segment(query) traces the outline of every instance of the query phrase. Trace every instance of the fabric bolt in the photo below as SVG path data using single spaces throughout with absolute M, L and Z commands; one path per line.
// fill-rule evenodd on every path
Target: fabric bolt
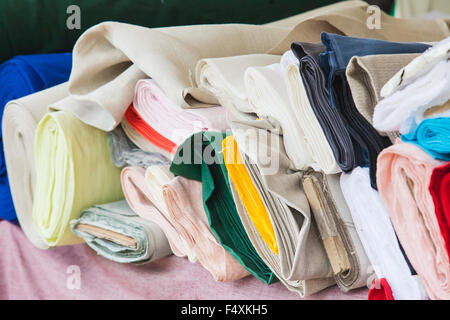
M 262 67 L 252 67 L 247 69 L 244 76 L 245 85 L 248 96 L 249 103 L 255 111 L 259 118 L 267 119 L 270 121 L 277 121 L 283 131 L 283 139 L 287 154 L 298 170 L 303 170 L 309 167 L 318 168 L 318 166 L 313 159 L 311 148 L 308 143 L 302 128 L 296 119 L 295 112 L 291 107 L 286 85 L 284 80 L 285 68 L 297 60 L 290 50 L 282 57 L 280 63 Z
M 17 56 L 7 61 L 0 65 L 0 115 L 3 115 L 3 110 L 8 102 L 62 83 L 68 80 L 70 74 L 72 54 L 68 53 L 62 53 L 60 54 L 34 55 L 24 56 Z M 0 218 L 7 220 L 16 220 L 16 214 L 13 203 L 6 168 L 3 143 L 3 137 L 0 132 L 0 205 L 2 209 L 0 213 Z
M 146 171 L 144 168 L 136 167 L 126 167 L 122 170 L 121 177 L 122 188 L 126 199 L 131 208 L 142 218 L 154 222 L 162 229 L 168 240 L 172 251 L 176 256 L 183 257 L 188 256 L 190 261 L 195 261 L 195 257 L 186 245 L 169 219 L 167 209 L 165 205 L 162 193 L 162 187 L 169 182 L 172 177 L 165 169 L 158 177 L 149 183 L 145 177 Z
M 43 249 L 48 248 L 47 244 L 43 241 L 37 229 L 34 224 L 32 216 L 33 199 L 35 191 L 36 175 L 35 159 L 34 155 L 35 135 L 36 128 L 38 123 L 47 111 L 48 105 L 61 99 L 68 95 L 67 84 L 62 84 L 25 97 L 17 100 L 10 101 L 5 108 L 2 121 L 2 138 L 4 146 L 5 158 L 12 196 L 17 217 L 21 227 L 27 238 L 37 247 Z
M 83 210 L 97 203 L 105 203 L 124 199 L 120 184 L 120 169 L 115 166 L 111 158 L 111 151 L 108 145 L 106 133 L 85 124 L 71 114 L 63 111 L 46 114 L 40 122 L 36 130 L 35 151 L 36 175 L 36 183 L 33 204 L 33 220 L 44 242 L 49 246 L 66 245 L 80 243 L 80 239 L 70 232 L 70 221 L 79 217 Z
M 450 61 L 445 59 L 436 64 L 430 71 L 403 88 L 396 91 L 391 95 L 378 103 L 375 109 L 373 121 L 374 125 L 378 130 L 391 131 L 398 130 L 403 134 L 413 131 L 424 118 L 424 114 L 427 109 L 444 105 L 450 98 Z
M 427 295 L 417 275 L 411 273 L 410 269 L 398 241 L 387 211 L 377 191 L 371 188 L 368 168 L 357 167 L 350 173 L 341 175 L 340 183 L 343 194 L 350 211 L 351 215 L 361 242 L 377 276 L 380 280 L 384 278 L 396 300 L 420 300 L 427 299 Z M 380 287 L 384 288 L 385 286 L 382 282 Z M 369 300 L 371 294 L 369 291 Z
M 168 164 L 169 160 L 161 154 L 156 152 L 146 152 L 138 147 L 128 138 L 120 125 L 112 131 L 107 133 L 109 145 L 112 151 L 112 158 L 116 166 L 121 168 L 126 165 L 146 168 L 152 165 L 159 165 Z
M 230 188 L 227 170 L 223 160 L 222 147 L 222 141 L 227 135 L 223 133 L 209 131 L 194 134 L 179 147 L 170 167 L 170 171 L 175 175 L 202 182 L 202 195 L 204 208 L 212 231 L 220 243 L 246 270 L 266 284 L 272 283 L 278 280 L 273 273 L 256 252 L 247 235 L 237 212 Z
M 198 181 L 192 180 L 181 177 L 176 177 L 163 187 L 163 195 L 171 221 L 180 235 L 195 254 L 199 262 L 209 271 L 216 281 L 225 282 L 237 280 L 250 275 L 236 259 L 227 252 L 219 243 L 209 227 L 207 216 L 203 207 L 202 194 L 202 184 Z
M 335 284 L 332 274 L 332 270 L 315 226 L 312 221 L 309 205 L 301 185 L 301 173 L 292 170 L 294 166 L 287 156 L 283 144 L 279 128 L 274 127 L 269 122 L 262 120 L 256 121 L 241 121 L 232 123 L 232 130 L 241 152 L 243 162 L 249 174 L 263 201 L 271 220 L 274 229 L 279 251 L 278 256 L 273 252 L 261 237 L 235 188 L 235 184 L 231 181 L 232 190 L 239 216 L 249 237 L 257 252 L 283 284 L 291 291 L 295 292 L 303 297 L 308 296 Z
M 388 282 L 385 278 L 380 278 L 382 279 L 376 279 L 372 284 L 369 290 L 368 295 L 368 300 L 395 300 L 390 286 Z
M 137 82 L 133 102 L 133 108 L 143 121 L 152 129 L 146 137 L 149 141 L 158 146 L 171 153 L 175 152 L 178 145 L 195 132 L 212 130 L 222 132 L 229 128 L 227 121 L 227 114 L 225 108 L 221 107 L 215 107 L 185 110 L 182 109 L 173 102 L 153 79 L 146 79 Z M 127 118 L 127 119 L 133 127 L 133 122 Z
M 331 107 L 328 97 L 328 93 L 326 85 L 326 78 L 324 73 L 320 67 L 318 60 L 318 55 L 326 49 L 322 44 L 296 43 L 292 43 L 292 50 L 299 60 L 299 71 L 307 97 L 315 116 L 316 117 L 332 151 L 335 159 L 340 168 L 345 172 L 351 171 L 355 167 L 363 163 L 361 152 L 354 147 L 355 143 L 349 133 L 342 118 L 336 109 Z
M 357 233 L 351 214 L 341 190 L 339 182 L 340 174 L 328 175 L 310 170 L 303 175 L 302 180 L 304 190 L 310 204 L 312 212 L 331 265 L 333 269 L 336 282 L 343 291 L 347 291 L 367 285 L 367 280 L 371 275 L 370 262 L 367 256 Z
M 434 169 L 432 174 L 430 180 L 429 190 L 432 197 L 435 208 L 436 215 L 441 233 L 444 239 L 446 247 L 447 253 L 450 257 L 450 205 L 448 196 L 450 188 L 450 164 L 448 163 Z
M 124 263 L 133 263 L 142 264 L 157 260 L 171 254 L 170 246 L 163 232 L 155 223 L 143 219 L 136 215 L 128 205 L 126 201 L 122 201 L 99 205 L 93 207 L 83 211 L 79 218 L 71 221 L 70 225 L 73 233 L 85 240 L 88 245 L 100 255 L 115 262 Z
M 345 71 L 350 60 L 354 56 L 363 56 L 371 54 L 383 54 L 420 53 L 426 50 L 430 46 L 422 43 L 404 43 L 384 41 L 383 40 L 348 37 L 324 32 L 322 35 L 322 43 L 326 46 L 326 50 L 319 54 L 318 58 L 320 66 L 324 71 L 328 80 L 328 85 L 330 104 L 332 108 L 336 108 L 344 121 L 344 124 L 353 140 L 358 145 L 354 148 L 363 153 L 364 160 L 363 164 L 368 165 L 370 169 L 371 183 L 372 187 L 376 188 L 376 160 L 378 155 L 381 150 L 391 145 L 390 140 L 385 137 L 380 136 L 371 124 L 358 111 L 354 103 L 350 88 L 346 78 Z
M 228 136 L 223 140 L 222 147 L 225 164 L 230 178 L 233 183 L 246 210 L 249 214 L 252 221 L 264 241 L 275 254 L 278 254 L 278 247 L 272 223 L 262 200 L 244 164 L 235 140 L 232 136 Z
M 369 123 L 373 125 L 373 115 L 376 104 L 381 100 L 381 89 L 386 82 L 400 69 L 416 58 L 420 54 L 380 54 L 382 55 L 354 56 L 347 65 L 346 73 L 346 77 L 350 88 L 354 103 L 359 112 Z M 393 143 L 400 135 L 396 132 L 378 132 L 382 135 L 387 135 Z
M 438 63 L 449 58 L 450 56 L 450 38 L 448 35 L 445 39 L 435 44 L 421 55 L 417 57 L 407 65 L 397 71 L 395 75 L 386 82 L 383 86 L 380 93 L 382 97 L 386 98 L 399 90 L 410 84 L 427 73 Z
M 248 67 L 264 66 L 280 62 L 280 55 L 256 54 L 246 55 L 228 57 L 201 59 L 196 66 L 196 81 L 201 89 L 203 88 L 215 96 L 220 104 L 226 108 L 233 115 L 238 119 L 255 119 L 254 115 L 255 111 L 249 103 L 243 75 Z
M 398 140 L 396 144 L 382 151 L 379 156 L 377 173 L 378 177 L 378 188 L 400 242 L 413 267 L 421 278 L 428 294 L 431 299 L 450 299 L 450 268 L 449 257 L 436 214 L 432 197 L 428 189 L 432 173 L 434 168 L 443 165 L 441 161 L 435 160 L 424 151 L 415 145 Z
M 450 161 L 450 117 L 437 117 L 439 118 L 426 119 L 422 121 L 414 131 L 404 135 L 402 135 L 402 141 L 412 143 L 420 147 L 435 159 L 439 160 Z

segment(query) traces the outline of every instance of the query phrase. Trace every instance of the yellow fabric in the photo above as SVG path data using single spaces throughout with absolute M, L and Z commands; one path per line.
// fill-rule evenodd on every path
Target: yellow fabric
M 229 136 L 223 140 L 223 150 L 224 160 L 230 177 L 254 225 L 264 241 L 275 254 L 278 254 L 278 247 L 272 223 L 262 200 L 244 164 L 237 146 L 237 144 L 233 136 Z

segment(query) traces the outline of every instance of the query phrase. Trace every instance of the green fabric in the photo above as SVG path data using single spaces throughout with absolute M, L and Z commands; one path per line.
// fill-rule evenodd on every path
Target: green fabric
M 169 170 L 175 175 L 197 180 L 202 182 L 204 206 L 211 229 L 223 247 L 232 255 L 253 275 L 265 283 L 269 284 L 278 280 L 270 269 L 259 256 L 249 240 L 236 209 L 229 183 L 227 170 L 223 160 L 222 147 L 222 141 L 227 135 L 222 133 L 214 132 L 199 132 L 187 139 L 178 149 Z
M 124 199 L 121 187 L 120 178 L 121 169 L 116 167 L 111 158 L 111 153 L 105 132 L 87 125 L 71 114 L 61 111 L 46 114 L 39 124 L 36 132 L 35 153 L 36 171 L 37 175 L 33 206 L 33 217 L 34 223 L 43 239 L 50 246 L 75 244 L 83 241 L 70 231 L 70 220 L 78 218 L 83 210 L 98 204 L 113 202 Z
M 231 22 L 240 23 L 261 24 L 277 20 L 312 9 L 336 2 L 337 0 L 301 0 L 296 1 L 288 0 L 197 0 L 193 1 L 179 0 L 19 0 L 0 0 L 0 63 L 18 54 L 61 52 L 71 51 L 76 40 L 87 28 L 104 21 L 117 21 L 150 27 L 158 27 L 194 24 L 227 23 Z M 78 5 L 81 10 L 81 30 L 69 30 L 65 24 L 70 15 L 65 12 L 70 5 Z

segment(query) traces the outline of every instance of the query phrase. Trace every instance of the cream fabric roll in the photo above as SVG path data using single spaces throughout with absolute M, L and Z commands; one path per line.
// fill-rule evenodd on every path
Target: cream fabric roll
M 167 172 L 167 166 L 161 169 L 160 175 L 149 183 L 145 177 L 146 170 L 139 167 L 127 167 L 122 170 L 121 176 L 122 188 L 126 199 L 131 208 L 140 216 L 157 224 L 164 232 L 169 242 L 172 252 L 176 255 L 182 257 L 187 256 L 193 263 L 196 259 L 194 254 L 189 249 L 185 242 L 180 236 L 171 222 L 163 199 L 162 190 L 163 185 L 167 184 L 173 176 L 169 176 L 170 172 Z
M 301 125 L 296 120 L 296 113 L 290 104 L 287 88 L 284 79 L 285 67 L 293 63 L 297 60 L 290 50 L 282 56 L 281 63 L 276 63 L 268 66 L 260 67 L 251 67 L 247 69 L 244 76 L 246 89 L 249 102 L 252 108 L 260 118 L 277 121 L 283 130 L 283 140 L 287 155 L 294 165 L 297 170 L 303 170 L 312 167 L 317 170 L 319 166 L 313 159 L 311 147 L 308 143 Z
M 341 170 L 336 161 L 332 150 L 328 142 L 320 124 L 317 119 L 309 101 L 299 70 L 298 59 L 295 64 L 291 64 L 286 68 L 285 77 L 285 81 L 291 106 L 296 120 L 302 129 L 308 143 L 312 157 L 323 172 L 328 174 L 339 173 Z
M 301 186 L 301 173 L 292 171 L 295 167 L 286 155 L 281 137 L 269 122 L 262 120 L 233 122 L 232 127 L 233 134 L 240 149 L 243 161 L 255 186 L 259 192 L 272 222 L 278 246 L 278 256 L 273 253 L 261 237 L 252 222 L 240 200 L 238 194 L 234 191 L 234 198 L 241 218 L 252 243 L 263 259 L 288 289 L 296 292 L 301 296 L 310 295 L 333 284 L 332 271 L 316 228 L 313 223 L 308 202 Z
M 201 182 L 180 177 L 176 177 L 163 187 L 163 195 L 167 207 L 170 220 L 180 235 L 185 241 L 187 245 L 197 258 L 199 262 L 209 271 L 216 281 L 224 282 L 237 280 L 249 275 L 248 271 L 230 254 L 219 244 L 216 238 L 210 229 L 208 219 L 204 210 L 202 198 L 202 186 Z
M 348 205 L 357 231 L 364 248 L 376 273 L 379 278 L 386 278 L 392 290 L 395 300 L 420 300 L 427 299 L 428 297 L 417 275 L 412 275 L 408 265 L 402 252 L 400 247 L 387 210 L 381 200 L 379 193 L 371 187 L 368 168 L 357 167 L 350 173 L 342 174 L 340 179 L 343 195 Z
M 254 66 L 264 66 L 275 63 L 280 62 L 280 56 L 276 55 L 260 54 L 254 54 L 252 55 L 247 55 L 218 58 L 203 59 L 198 62 L 196 66 L 196 81 L 201 89 L 202 87 L 216 97 L 220 104 L 228 109 L 238 119 L 255 119 L 251 114 L 255 112 L 249 103 L 244 81 L 244 75 L 246 68 Z
M 78 218 L 83 210 L 98 204 L 113 202 L 124 199 L 120 183 L 120 168 L 116 167 L 112 160 L 110 150 L 105 132 L 85 124 L 72 114 L 62 111 L 47 113 L 38 125 L 36 132 L 35 148 L 36 182 L 33 203 L 33 219 L 36 226 L 45 243 L 49 246 L 59 246 L 80 243 L 81 239 L 75 236 L 70 230 L 70 221 Z
M 330 262 L 334 272 L 335 279 L 338 285 L 343 291 L 347 291 L 368 285 L 367 281 L 372 274 L 371 266 L 360 240 L 353 222 L 352 217 L 341 190 L 339 181 L 340 174 L 328 175 L 310 170 L 303 174 L 302 182 L 306 195 L 308 199 L 324 245 Z
M 47 111 L 48 105 L 62 99 L 68 95 L 66 83 L 61 85 L 30 95 L 20 99 L 11 101 L 6 106 L 3 114 L 2 127 L 2 131 L 6 163 L 9 181 L 14 204 L 18 219 L 22 229 L 29 240 L 37 247 L 41 249 L 45 249 L 49 247 L 42 239 L 33 222 L 32 215 L 33 200 L 36 180 L 36 172 L 34 158 L 35 131 L 38 123 Z
M 407 65 L 399 70 L 391 79 L 385 83 L 381 91 L 381 97 L 388 97 L 401 88 L 411 83 L 418 78 L 421 77 L 434 67 L 437 63 L 450 57 L 450 37 L 448 37 L 433 46 L 412 61 Z

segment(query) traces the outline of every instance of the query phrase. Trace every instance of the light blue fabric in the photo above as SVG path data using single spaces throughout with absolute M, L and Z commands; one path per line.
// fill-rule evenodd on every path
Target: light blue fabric
M 4 108 L 8 102 L 51 87 L 67 81 L 69 79 L 72 63 L 72 53 L 59 53 L 57 54 L 45 54 L 39 55 L 17 56 L 7 61 L 0 65 L 0 115 L 3 115 Z M 7 175 L 0 124 L 0 218 L 11 221 L 16 219 L 16 215 L 10 191 L 9 183 Z
M 440 160 L 450 161 L 450 117 L 440 117 L 436 118 L 426 119 L 420 123 L 418 127 L 413 131 L 407 134 L 401 136 L 402 141 L 412 143 L 420 147 L 434 158 Z

